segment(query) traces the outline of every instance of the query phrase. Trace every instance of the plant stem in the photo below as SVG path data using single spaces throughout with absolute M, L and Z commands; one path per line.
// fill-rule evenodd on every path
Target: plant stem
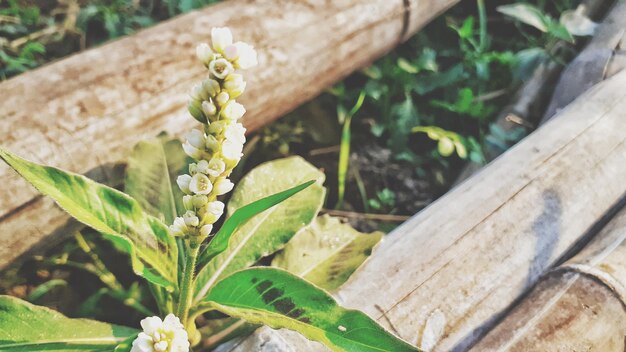
M 199 244 L 191 243 L 189 245 L 188 257 L 186 261 L 181 284 L 181 290 L 177 314 L 182 323 L 187 327 L 188 316 L 193 294 L 193 285 L 196 262 L 200 247 Z

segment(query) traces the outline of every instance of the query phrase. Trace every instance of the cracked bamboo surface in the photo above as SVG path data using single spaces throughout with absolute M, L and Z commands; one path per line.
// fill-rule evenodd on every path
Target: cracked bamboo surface
M 388 235 L 367 262 L 352 277 L 335 296 L 343 305 L 362 310 L 389 328 L 394 327 L 400 337 L 418 346 L 422 345 L 425 326 L 430 317 L 440 316 L 441 336 L 430 342 L 434 351 L 462 351 L 468 349 L 479 340 L 538 279 L 566 253 L 587 237 L 597 221 L 601 219 L 623 199 L 626 189 L 626 70 L 594 87 L 561 111 L 558 115 L 486 167 Z M 298 335 L 272 331 L 262 328 L 238 346 L 236 342 L 223 351 L 249 351 L 252 345 L 260 351 L 270 351 L 262 346 L 282 346 L 272 351 L 323 351 L 322 346 L 311 347 Z M 431 325 L 430 333 L 438 331 Z
M 623 352 L 626 348 L 626 207 L 577 255 L 547 275 L 515 309 L 472 350 L 478 351 L 588 351 Z
M 196 43 L 209 41 L 211 27 L 228 26 L 233 30 L 235 38 L 255 45 L 259 54 L 259 66 L 246 74 L 249 89 L 242 101 L 248 110 L 244 123 L 249 130 L 259 128 L 321 92 L 325 88 L 382 55 L 458 0 L 269 0 L 247 1 L 232 0 L 184 15 L 128 37 L 79 54 L 0 83 L 0 145 L 26 158 L 79 173 L 88 173 L 101 182 L 116 184 L 120 177 L 107 166 L 124 160 L 135 143 L 164 131 L 177 135 L 189 130 L 196 123 L 186 114 L 187 93 L 193 84 L 202 79 L 204 70 L 194 57 Z M 24 252 L 41 243 L 46 245 L 70 232 L 76 225 L 48 199 L 41 197 L 2 162 L 0 166 L 0 179 L 3 185 L 0 195 L 0 270 Z

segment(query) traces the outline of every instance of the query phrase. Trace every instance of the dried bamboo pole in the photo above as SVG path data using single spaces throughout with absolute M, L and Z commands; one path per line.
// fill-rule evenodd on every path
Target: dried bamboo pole
M 625 351 L 626 321 L 626 209 L 623 209 L 580 253 L 547 275 L 520 304 L 515 307 L 507 317 L 482 340 L 473 350 L 478 351 L 588 351 L 621 352 Z
M 343 305 L 363 310 L 406 340 L 419 346 L 433 347 L 434 351 L 464 351 L 478 341 L 537 280 L 567 252 L 586 237 L 597 221 L 613 208 L 626 193 L 626 118 L 626 72 L 621 72 L 593 88 L 563 110 L 553 119 L 473 176 L 389 234 L 367 262 L 353 276 L 336 295 Z M 324 351 L 320 346 L 311 347 L 297 336 L 262 328 L 251 337 L 224 351 L 249 351 L 250 346 L 277 345 L 276 351 Z
M 135 142 L 163 131 L 176 134 L 189 130 L 192 120 L 185 116 L 186 93 L 203 72 L 193 56 L 196 43 L 207 41 L 212 27 L 228 25 L 237 37 L 256 45 L 259 55 L 259 67 L 249 73 L 249 90 L 242 102 L 249 110 L 244 122 L 248 129 L 254 130 L 317 95 L 325 88 L 388 51 L 439 13 L 460 0 L 339 0 L 333 1 L 311 0 L 233 0 L 182 16 L 131 36 L 82 53 L 0 83 L 0 144 L 29 159 L 81 173 L 124 160 Z M 3 190 L 0 194 L 0 269 L 39 242 L 47 244 L 67 232 L 68 217 L 50 201 L 41 197 L 5 165 L 1 163 L 0 170 Z M 114 184 L 116 180 L 105 167 L 92 174 L 100 181 Z

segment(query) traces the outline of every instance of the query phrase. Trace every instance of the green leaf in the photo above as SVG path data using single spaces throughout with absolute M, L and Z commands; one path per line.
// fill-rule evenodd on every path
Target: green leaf
M 177 215 L 176 206 L 170 181 L 169 172 L 164 149 L 160 139 L 152 139 L 139 142 L 135 145 L 128 161 L 125 183 L 125 190 L 127 194 L 136 199 L 142 208 L 151 215 L 164 220 L 166 223 L 171 224 Z
M 51 197 L 66 211 L 79 221 L 102 233 L 105 237 L 130 254 L 133 270 L 153 283 L 173 290 L 177 282 L 177 248 L 173 237 L 169 235 L 167 227 L 157 219 L 144 213 L 137 202 L 126 194 L 91 180 L 83 176 L 30 162 L 0 148 L 0 157 L 42 193 Z
M 238 184 L 228 205 L 228 213 L 234 215 L 235 211 L 247 204 L 312 180 L 316 183 L 281 203 L 255 216 L 237 228 L 230 238 L 228 249 L 214 257 L 199 273 L 196 281 L 195 302 L 200 301 L 211 286 L 221 278 L 255 263 L 260 259 L 279 250 L 299 231 L 314 219 L 322 206 L 325 195 L 325 189 L 322 185 L 324 178 L 324 174 L 301 157 L 294 156 L 261 164 L 245 176 Z
M 227 219 L 218 232 L 198 259 L 198 267 L 201 268 L 216 256 L 228 248 L 228 244 L 231 237 L 237 228 L 256 215 L 282 202 L 316 182 L 315 179 L 300 185 L 267 197 L 257 200 L 238 209 Z
M 334 351 L 387 351 L 391 352 L 418 351 L 418 349 L 393 336 L 365 314 L 359 311 L 345 309 L 339 306 L 333 298 L 323 290 L 284 270 L 272 268 L 250 268 L 233 274 L 219 282 L 209 293 L 203 303 L 231 316 L 244 319 L 251 323 L 267 325 L 274 329 L 285 328 L 297 331 L 309 339 L 321 342 Z
M 543 32 L 548 32 L 548 25 L 551 19 L 550 17 L 546 15 L 539 9 L 533 5 L 525 3 L 516 3 L 514 4 L 498 6 L 497 11 L 501 13 L 533 27 Z
M 10 296 L 0 296 L 0 351 L 53 351 L 57 352 L 76 351 L 90 352 L 95 351 L 111 351 L 121 342 L 137 334 L 137 330 L 125 327 L 84 319 L 74 319 L 68 318 L 57 312 L 47 308 L 34 305 Z
M 273 260 L 272 265 L 289 271 L 324 289 L 335 290 L 346 281 L 349 277 L 370 255 L 374 247 L 383 237 L 383 232 L 376 232 L 369 234 L 364 234 L 356 230 L 349 225 L 341 223 L 339 219 L 324 215 L 318 217 L 309 227 L 297 234 Z

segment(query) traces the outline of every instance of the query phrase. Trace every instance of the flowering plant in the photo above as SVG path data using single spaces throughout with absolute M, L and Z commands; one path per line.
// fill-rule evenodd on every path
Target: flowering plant
M 165 177 L 145 177 L 145 168 L 131 159 L 127 173 L 126 194 L 78 175 L 26 161 L 0 148 L 0 157 L 40 191 L 53 199 L 73 217 L 96 230 L 129 255 L 134 273 L 146 279 L 161 315 L 141 320 L 141 330 L 89 320 L 67 318 L 56 312 L 6 296 L 0 297 L 0 351 L 85 351 L 184 352 L 199 344 L 202 337 L 195 324 L 197 316 L 213 310 L 252 324 L 264 324 L 274 328 L 292 329 L 337 351 L 415 351 L 413 347 L 394 337 L 363 313 L 341 308 L 329 294 L 320 287 L 335 288 L 355 269 L 331 263 L 335 272 L 330 276 L 328 264 L 312 269 L 302 265 L 302 248 L 288 249 L 274 259 L 273 267 L 252 267 L 260 259 L 279 250 L 294 237 L 296 247 L 318 231 L 336 231 L 341 225 L 329 218 L 319 217 L 309 231 L 293 236 L 313 220 L 324 198 L 323 175 L 300 158 L 290 158 L 261 166 L 242 179 L 228 206 L 229 215 L 217 232 L 214 228 L 224 213 L 225 204 L 218 198 L 234 189 L 229 177 L 242 156 L 246 130 L 239 121 L 246 109 L 235 100 L 245 91 L 246 83 L 240 71 L 257 65 L 256 51 L 248 43 L 234 42 L 228 28 L 215 28 L 212 32 L 212 45 L 202 44 L 196 48 L 197 57 L 208 70 L 208 77 L 192 89 L 188 111 L 203 126 L 188 133 L 182 149 L 193 160 L 176 179 L 177 189 L 171 187 L 166 157 L 153 164 L 154 168 L 165 172 Z M 381 237 L 372 236 L 366 241 L 356 241 L 348 234 L 345 255 L 364 256 Z M 147 159 L 158 159 L 161 143 L 146 142 L 138 148 L 147 152 Z M 145 195 L 156 192 L 156 201 Z M 271 182 L 258 181 L 271 177 Z

